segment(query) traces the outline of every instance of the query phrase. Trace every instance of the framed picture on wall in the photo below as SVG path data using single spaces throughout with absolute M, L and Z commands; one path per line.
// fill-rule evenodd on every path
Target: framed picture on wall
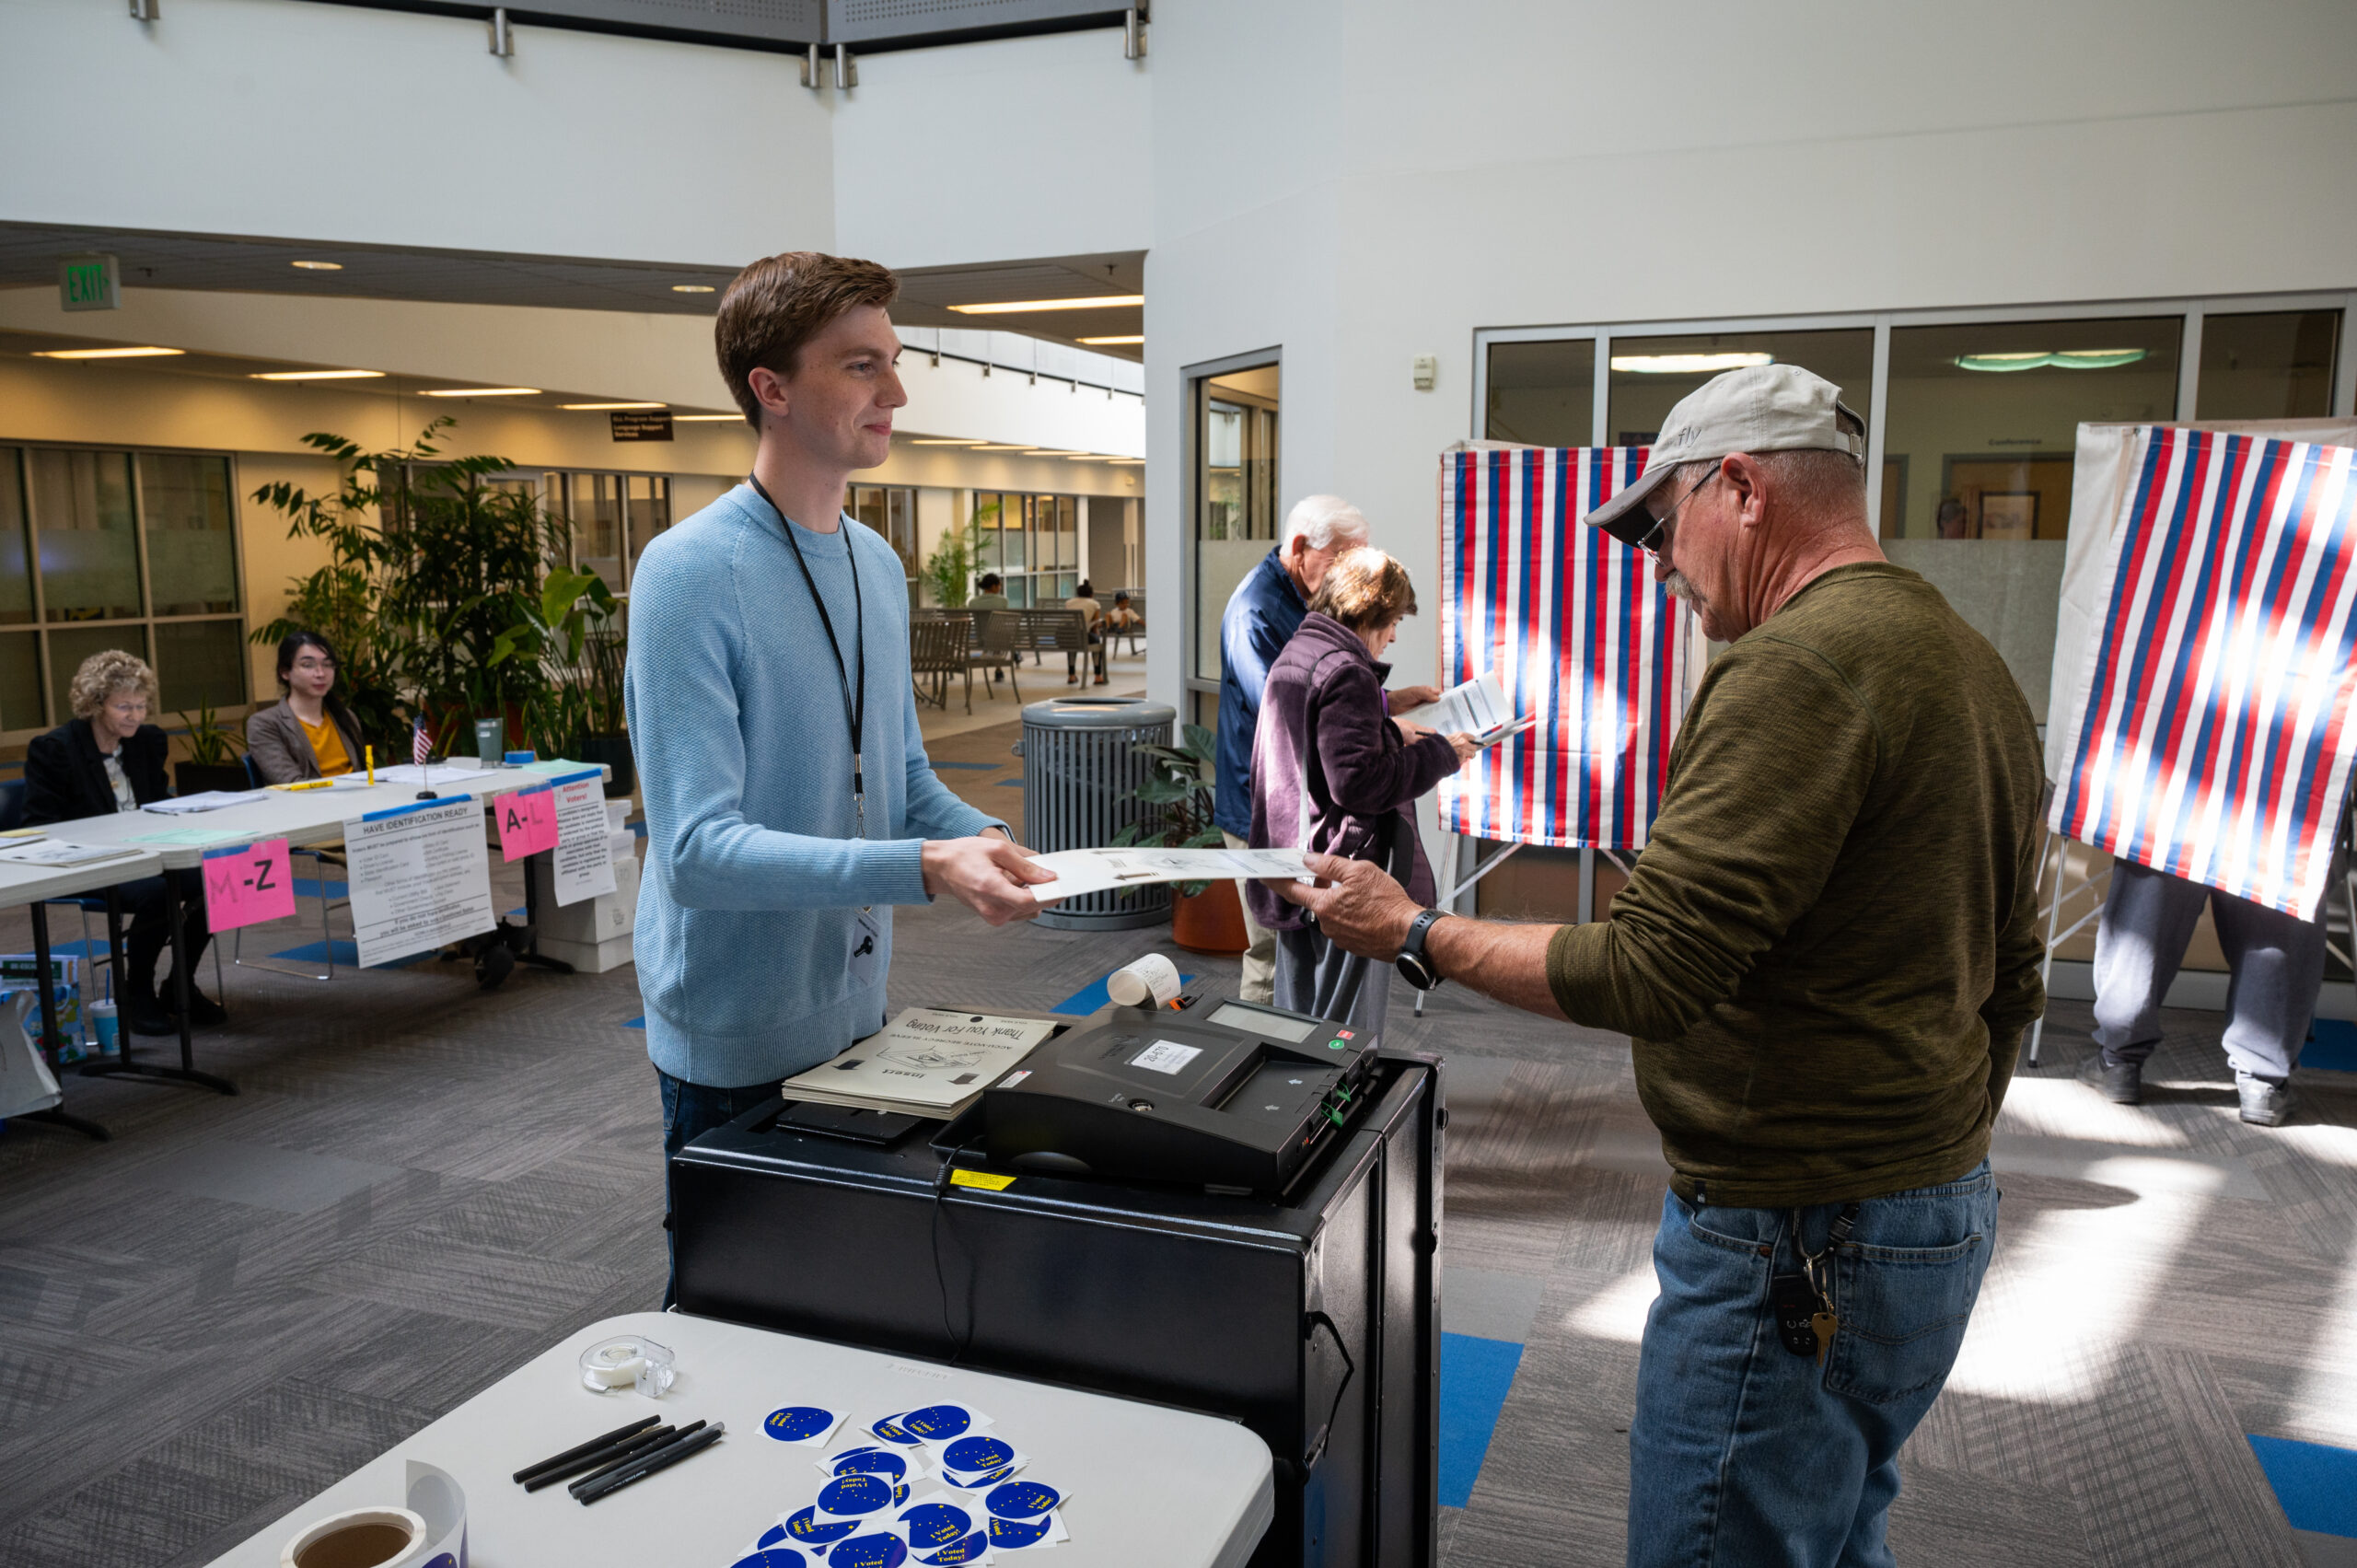
M 1978 537 L 1984 540 L 2030 540 L 2036 538 L 2039 494 L 2035 491 L 1984 492 L 1980 494 Z

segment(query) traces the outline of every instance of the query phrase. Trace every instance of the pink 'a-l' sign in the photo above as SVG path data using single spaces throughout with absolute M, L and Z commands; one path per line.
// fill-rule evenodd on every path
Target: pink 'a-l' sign
M 282 838 L 206 852 L 202 865 L 209 929 L 217 933 L 260 923 L 291 917 L 296 912 L 286 839 Z
M 555 849 L 560 839 L 552 785 L 541 784 L 497 797 L 494 806 L 498 818 L 504 861 L 511 862 L 537 853 Z

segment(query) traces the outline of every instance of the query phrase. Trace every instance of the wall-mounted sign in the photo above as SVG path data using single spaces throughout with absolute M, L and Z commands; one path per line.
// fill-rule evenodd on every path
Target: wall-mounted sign
M 59 283 L 62 309 L 69 312 L 110 309 L 119 308 L 119 268 L 115 255 L 94 253 L 62 257 L 59 263 Z
M 673 414 L 666 411 L 619 411 L 609 412 L 611 439 L 616 442 L 637 441 L 673 441 Z

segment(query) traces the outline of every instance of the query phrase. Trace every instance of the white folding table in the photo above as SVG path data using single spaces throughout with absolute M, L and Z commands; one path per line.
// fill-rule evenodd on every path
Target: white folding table
M 856 1441 L 856 1423 L 952 1400 L 980 1410 L 1029 1462 L 1022 1473 L 1072 1494 L 1061 1516 L 1071 1539 L 1051 1548 L 1000 1552 L 1002 1568 L 1015 1568 L 1036 1557 L 1042 1568 L 1241 1568 L 1272 1519 L 1273 1491 L 1270 1451 L 1249 1429 L 1226 1420 L 672 1313 L 635 1313 L 586 1327 L 215 1560 L 217 1568 L 278 1568 L 282 1549 L 308 1523 L 345 1509 L 402 1503 L 405 1461 L 417 1459 L 447 1469 L 465 1491 L 470 1568 L 519 1568 L 561 1562 L 575 1568 L 728 1568 L 782 1513 L 809 1503 L 825 1479 L 815 1463 L 829 1449 L 775 1442 L 762 1429 L 768 1412 L 795 1403 L 841 1409 L 851 1416 L 833 1442 Z M 727 1435 L 705 1451 L 586 1506 L 559 1484 L 528 1494 L 510 1479 L 514 1472 L 647 1413 L 674 1423 L 725 1423 Z M 643 1333 L 677 1352 L 678 1382 L 661 1400 L 585 1388 L 575 1364 L 584 1348 L 621 1332 Z
M 162 869 L 160 856 L 142 851 L 130 851 L 105 861 L 73 866 L 48 866 L 0 861 L 0 908 L 28 905 L 33 934 L 42 1040 L 62 1039 L 56 1024 L 53 986 L 45 982 L 50 971 L 51 951 L 45 905 L 48 900 L 67 899 L 157 874 Z M 14 1119 L 58 1125 L 103 1140 L 110 1134 L 99 1124 L 71 1114 L 61 1106 L 43 1111 L 27 1113 Z M 126 1065 L 130 1061 L 128 1028 L 119 1031 L 120 1054 Z M 110 943 L 119 948 L 120 920 L 110 911 Z
M 244 842 L 284 837 L 293 848 L 341 843 L 345 822 L 366 814 L 419 803 L 423 787 L 443 799 L 470 796 L 482 801 L 548 782 L 552 774 L 529 768 L 503 767 L 482 772 L 451 774 L 426 786 L 412 783 L 295 790 L 270 790 L 263 800 L 200 813 L 125 812 L 46 824 L 45 831 L 59 842 L 118 846 L 155 854 L 165 871 L 200 867 L 207 851 Z M 168 877 L 164 884 L 180 1025 L 180 1065 L 177 1068 L 125 1064 L 92 1067 L 92 1071 L 186 1082 L 234 1096 L 237 1091 L 230 1080 L 195 1069 L 188 1017 L 188 965 L 181 937 L 179 891 Z M 140 843 L 139 839 L 182 830 L 198 830 L 219 835 L 207 844 Z M 532 961 L 570 973 L 571 966 L 534 956 Z M 576 771 L 611 772 L 600 764 L 580 763 Z M 156 875 L 153 866 L 136 875 Z M 528 878 L 528 907 L 533 901 Z

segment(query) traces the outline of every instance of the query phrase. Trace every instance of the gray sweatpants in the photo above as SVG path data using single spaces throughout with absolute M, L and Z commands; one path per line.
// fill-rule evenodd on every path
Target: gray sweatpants
M 1308 1015 L 1370 1033 L 1380 1033 L 1386 1021 L 1393 965 L 1351 955 L 1312 927 L 1275 933 L 1274 1005 L 1278 1009 Z
M 1242 909 L 1248 944 L 1241 961 L 1238 998 L 1248 1003 L 1273 1004 L 1274 932 L 1257 922 L 1246 893 L 1247 883 L 1240 880 L 1235 884 Z M 1248 848 L 1248 841 L 1223 830 L 1223 842 L 1231 851 Z
M 2127 861 L 2118 861 L 2098 928 L 2094 962 L 2096 1039 L 2108 1063 L 2143 1063 L 2160 1040 L 2157 1011 L 2178 969 L 2206 899 L 2232 975 L 2227 994 L 2223 1048 L 2235 1073 L 2279 1082 L 2290 1076 L 2307 1036 L 2321 983 L 2326 948 L 2325 911 L 2310 922 Z

